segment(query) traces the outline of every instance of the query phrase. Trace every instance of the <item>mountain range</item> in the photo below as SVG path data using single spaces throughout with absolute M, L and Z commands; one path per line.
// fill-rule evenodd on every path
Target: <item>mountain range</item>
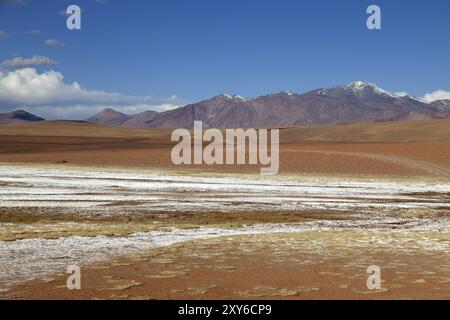
M 357 81 L 347 85 L 318 89 L 301 94 L 286 91 L 275 94 L 270 94 L 251 99 L 247 99 L 237 95 L 221 94 L 209 99 L 164 112 L 146 111 L 136 115 L 127 115 L 111 109 L 106 109 L 86 120 L 91 123 L 137 128 L 192 128 L 195 120 L 202 120 L 204 126 L 220 128 L 290 126 L 345 124 L 361 122 L 372 122 L 414 120 L 437 119 L 450 118 L 450 100 L 441 100 L 430 102 L 408 95 L 399 95 L 383 90 L 374 84 Z

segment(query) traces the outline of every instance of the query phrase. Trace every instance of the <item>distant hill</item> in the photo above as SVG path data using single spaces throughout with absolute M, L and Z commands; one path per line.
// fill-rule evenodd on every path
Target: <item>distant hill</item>
M 102 125 L 109 125 L 118 126 L 122 124 L 131 118 L 131 117 L 120 112 L 114 110 L 110 108 L 107 108 L 87 119 L 85 120 L 88 122 L 97 124 Z
M 17 110 L 12 112 L 6 113 L 0 113 L 0 124 L 12 124 L 17 123 L 32 122 L 42 121 L 46 120 L 42 118 L 34 115 L 26 111 L 22 110 Z
M 131 117 L 128 120 L 121 124 L 121 126 L 131 128 L 143 128 L 147 127 L 147 122 L 151 121 L 157 117 L 158 116 L 158 112 L 152 111 L 149 110 L 138 114 Z
M 86 120 L 88 122 L 101 125 L 120 126 L 131 128 L 144 128 L 148 127 L 147 123 L 153 119 L 158 116 L 158 112 L 149 110 L 132 116 L 127 115 L 110 108 L 107 108 L 98 113 L 91 117 Z

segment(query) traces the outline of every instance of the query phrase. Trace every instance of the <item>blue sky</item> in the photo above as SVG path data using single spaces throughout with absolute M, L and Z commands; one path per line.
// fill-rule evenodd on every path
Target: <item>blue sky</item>
M 64 76 L 64 83 L 71 84 L 76 81 L 83 89 L 118 93 L 122 96 L 151 97 L 153 104 L 166 103 L 170 109 L 170 95 L 175 105 L 207 98 L 222 92 L 250 97 L 286 90 L 297 92 L 343 84 L 357 80 L 372 82 L 392 92 L 404 91 L 419 96 L 439 89 L 450 91 L 450 0 L 418 1 L 357 1 L 320 0 L 312 1 L 288 0 L 91 0 L 0 0 L 0 60 L 5 61 L 17 57 L 30 58 L 34 56 L 47 57 L 58 64 L 35 66 L 38 75 L 47 70 L 53 70 Z M 76 3 L 82 8 L 82 30 L 69 31 L 66 27 L 66 17 L 59 12 Z M 371 4 L 380 5 L 382 12 L 382 30 L 368 30 L 366 26 L 366 8 Z M 60 45 L 48 45 L 49 38 L 58 41 Z M 145 101 L 136 101 L 136 105 L 145 104 Z

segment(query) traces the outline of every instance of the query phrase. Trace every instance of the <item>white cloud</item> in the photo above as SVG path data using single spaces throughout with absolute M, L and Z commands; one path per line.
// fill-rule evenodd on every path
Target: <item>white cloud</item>
M 0 31 L 0 39 L 4 38 L 8 35 L 7 34 L 5 31 L 1 30 Z
M 435 92 L 425 94 L 422 98 L 423 99 L 428 102 L 432 102 L 437 100 L 441 100 L 450 99 L 450 92 L 442 90 L 436 90 L 438 91 L 433 91 Z
M 17 109 L 23 109 L 49 119 L 63 118 L 68 119 L 84 119 L 105 108 L 112 108 L 125 113 L 134 114 L 148 110 L 163 111 L 171 109 L 187 104 L 187 102 L 174 96 L 162 99 L 149 96 L 142 97 L 136 96 L 129 96 L 102 91 L 86 89 L 76 82 L 69 84 L 64 83 L 64 78 L 61 73 L 54 71 L 39 73 L 34 68 L 25 68 L 5 73 L 0 72 L 0 112 L 5 112 Z
M 57 47 L 60 46 L 64 46 L 64 43 L 58 40 L 54 39 L 47 39 L 46 41 L 45 39 L 45 44 L 49 46 Z
M 56 61 L 44 56 L 34 56 L 31 58 L 15 57 L 15 58 L 8 60 L 5 61 L 0 64 L 1 67 L 8 68 L 17 68 L 17 69 L 21 68 L 34 67 L 46 65 L 52 65 L 56 64 Z
M 450 99 L 450 92 L 442 90 L 438 90 L 431 93 L 427 93 L 423 97 L 417 98 L 416 99 L 422 100 L 429 103 L 434 101 L 441 100 Z M 402 96 L 400 97 L 411 96 L 406 92 L 396 92 L 395 95 Z

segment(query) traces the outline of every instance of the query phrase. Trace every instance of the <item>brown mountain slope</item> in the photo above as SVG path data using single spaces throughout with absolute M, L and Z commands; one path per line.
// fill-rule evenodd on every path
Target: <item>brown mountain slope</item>
M 293 143 L 305 141 L 346 142 L 450 142 L 450 119 L 443 120 L 410 121 L 373 123 L 362 123 L 345 125 L 312 126 L 290 127 L 280 127 L 280 143 Z M 27 123 L 12 125 L 0 126 L 0 136 L 15 136 L 70 137 L 103 138 L 146 139 L 149 143 L 153 142 L 158 143 L 170 143 L 171 130 L 161 129 L 141 129 L 106 126 L 102 126 L 80 121 L 41 121 L 43 122 Z
M 13 112 L 5 113 L 0 113 L 0 124 L 10 124 L 28 122 L 34 122 L 43 121 L 44 119 L 27 112 L 23 110 L 18 110 Z

